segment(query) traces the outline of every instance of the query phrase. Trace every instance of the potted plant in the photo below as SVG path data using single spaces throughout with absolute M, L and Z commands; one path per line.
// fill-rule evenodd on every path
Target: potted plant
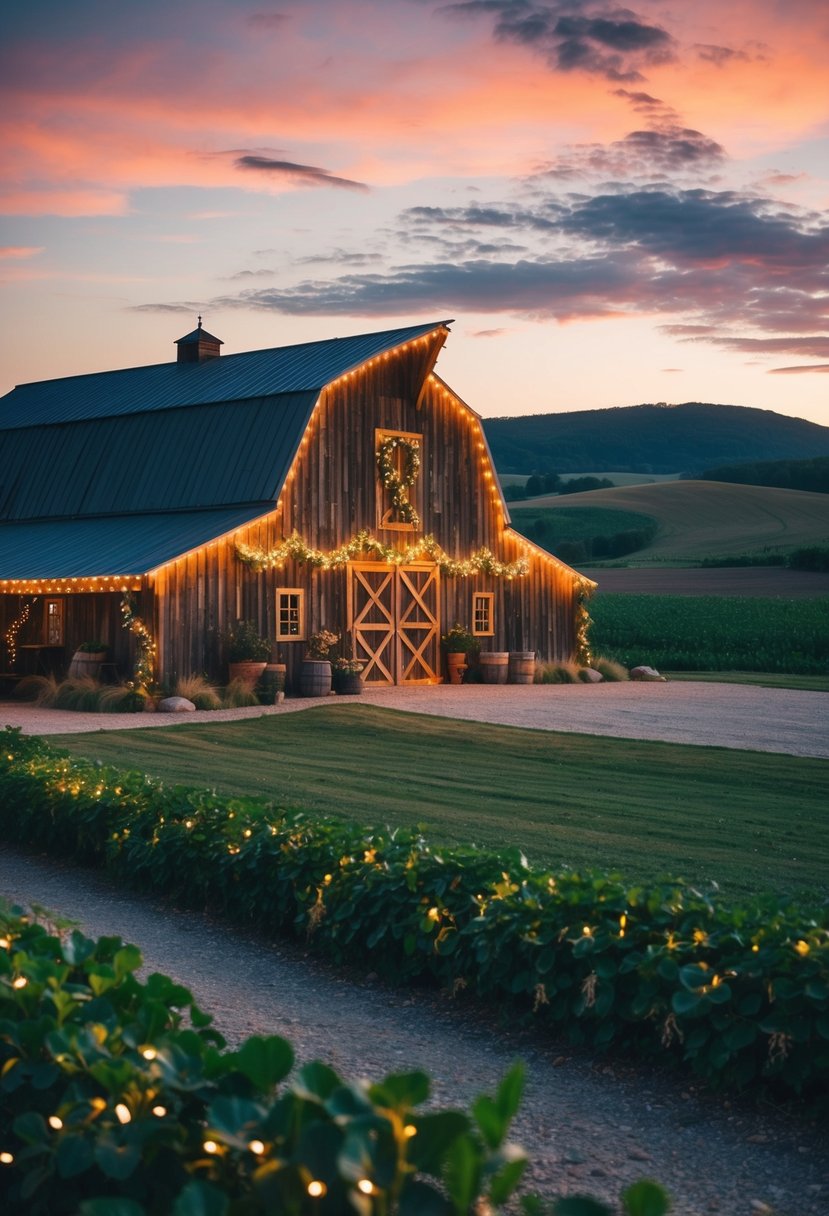
M 68 670 L 68 677 L 73 678 L 88 677 L 97 678 L 100 672 L 101 664 L 106 661 L 109 647 L 99 640 L 92 640 L 80 644 L 75 651 Z
M 303 660 L 300 678 L 300 696 L 326 696 L 331 692 L 332 682 L 332 664 L 329 656 L 331 648 L 339 641 L 340 635 L 325 628 L 309 636 L 306 656 Z
M 363 692 L 363 682 L 361 676 L 364 666 L 362 660 L 339 657 L 332 661 L 332 679 L 334 691 L 341 695 L 357 695 Z
M 238 679 L 253 689 L 264 671 L 271 652 L 271 643 L 260 635 L 252 621 L 240 620 L 229 627 L 224 634 L 224 639 L 229 670 L 230 681 Z
M 480 641 L 465 627 L 457 622 L 441 637 L 441 646 L 446 656 L 449 682 L 453 684 L 461 684 L 470 659 L 478 654 L 480 650 Z

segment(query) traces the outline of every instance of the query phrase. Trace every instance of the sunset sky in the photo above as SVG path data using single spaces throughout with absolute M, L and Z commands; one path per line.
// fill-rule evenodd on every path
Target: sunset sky
M 829 424 L 829 11 L 826 0 L 637 0 L 631 9 L 593 0 L 285 0 L 272 9 L 253 0 L 32 1 L 4 8 L 0 71 L 3 171 L 0 187 L 0 393 L 23 381 L 166 361 L 199 313 L 228 353 L 455 317 L 438 372 L 484 416 L 697 400 L 760 407 Z

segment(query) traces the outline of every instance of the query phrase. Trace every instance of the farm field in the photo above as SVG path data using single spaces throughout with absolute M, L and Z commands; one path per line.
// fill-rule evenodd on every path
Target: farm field
M 825 544 L 829 535 L 829 495 L 762 487 L 695 481 L 667 481 L 659 484 L 631 486 L 566 496 L 545 496 L 532 500 L 534 508 L 547 508 L 552 512 L 585 508 L 637 513 L 655 518 L 659 529 L 654 541 L 634 555 L 637 566 L 655 562 L 696 562 L 709 557 L 725 557 L 765 551 L 784 553 L 798 547 Z M 624 531 L 624 522 L 611 530 Z
M 783 567 L 757 566 L 712 568 L 694 567 L 580 567 L 580 572 L 599 584 L 598 593 L 643 595 L 780 597 L 804 599 L 829 596 L 829 573 L 787 569 Z
M 772 754 L 533 731 L 394 712 L 364 705 L 313 708 L 302 713 L 219 724 L 55 737 L 53 741 L 79 755 L 147 772 L 172 784 L 204 786 L 206 773 L 218 794 L 263 796 L 277 806 L 298 807 L 380 825 L 423 825 L 433 842 L 521 848 L 533 865 L 605 868 L 638 882 L 669 874 L 700 883 L 715 881 L 729 898 L 756 892 L 825 894 L 829 872 L 829 835 L 824 800 L 829 761 Z
M 590 633 L 591 648 L 630 667 L 644 662 L 663 671 L 750 671 L 824 676 L 829 668 L 829 598 L 796 599 L 711 596 L 625 595 L 597 594 L 589 606 L 593 622 Z
M 790 689 L 801 691 L 829 692 L 829 675 L 815 676 L 756 672 L 714 671 L 684 672 L 672 671 L 669 678 L 673 681 L 685 681 L 719 683 Z
M 614 482 L 616 486 L 627 486 L 645 484 L 652 484 L 678 480 L 680 473 L 658 474 L 652 474 L 632 472 L 606 471 L 597 471 L 589 470 L 584 472 L 573 472 L 560 474 L 562 481 L 569 481 L 582 477 L 606 478 Z M 524 485 L 530 474 L 499 474 L 499 479 L 502 485 Z

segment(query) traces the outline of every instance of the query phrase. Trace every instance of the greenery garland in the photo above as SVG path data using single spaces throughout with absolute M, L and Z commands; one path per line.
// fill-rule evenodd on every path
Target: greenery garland
M 273 549 L 267 550 L 237 542 L 235 551 L 238 559 L 258 572 L 281 567 L 288 559 L 326 570 L 339 568 L 362 555 L 368 554 L 391 565 L 405 565 L 426 556 L 437 564 L 442 574 L 448 577 L 466 577 L 481 573 L 510 580 L 528 575 L 530 567 L 529 559 L 524 557 L 509 563 L 500 562 L 488 548 L 483 547 L 465 559 L 451 559 L 431 535 L 425 536 L 403 550 L 399 550 L 383 542 L 364 529 L 337 549 L 325 552 L 311 548 L 296 531 Z
M 589 641 L 589 632 L 592 622 L 587 605 L 593 593 L 593 585 L 581 580 L 576 600 L 576 635 L 575 662 L 582 667 L 592 667 L 593 659 Z
M 420 446 L 418 441 L 397 436 L 390 436 L 383 441 L 377 451 L 377 460 L 381 482 L 390 495 L 393 507 L 400 519 L 416 528 L 420 522 L 420 518 L 414 506 L 409 499 L 407 491 L 414 483 L 420 471 Z M 396 466 L 395 453 L 399 448 L 404 456 L 402 472 L 398 473 Z
M 151 633 L 142 619 L 136 614 L 134 602 L 131 593 L 127 592 L 123 595 L 121 604 L 122 626 L 130 631 L 136 638 L 136 658 L 134 668 L 135 685 L 139 688 L 147 688 L 153 684 L 155 671 L 156 645 Z

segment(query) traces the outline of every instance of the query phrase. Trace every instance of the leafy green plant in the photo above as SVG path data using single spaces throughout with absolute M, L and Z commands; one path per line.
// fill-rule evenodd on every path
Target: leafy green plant
M 270 656 L 272 646 L 270 641 L 259 634 L 254 622 L 247 620 L 239 620 L 230 625 L 223 635 L 227 661 L 234 663 L 248 661 L 267 662 Z
M 637 887 L 600 872 L 533 871 L 517 851 L 484 852 L 469 848 L 433 848 L 418 832 L 379 832 L 348 823 L 278 811 L 252 799 L 220 799 L 213 792 L 164 787 L 139 773 L 126 773 L 55 752 L 41 741 L 7 729 L 0 750 L 0 826 L 6 839 L 110 869 L 118 880 L 172 896 L 183 906 L 209 907 L 270 934 L 296 934 L 337 963 L 366 964 L 392 982 L 432 982 L 501 1004 L 580 1043 L 681 1062 L 713 1085 L 735 1089 L 762 1085 L 781 1094 L 825 1094 L 829 1085 L 829 916 L 825 907 L 808 910 L 768 896 L 733 906 L 720 904 L 679 880 Z
M 289 1043 L 276 1036 L 249 1038 L 231 1052 L 186 989 L 159 973 L 139 982 L 140 951 L 112 936 L 95 940 L 38 923 L 25 910 L 0 907 L 0 1197 L 5 1212 L 25 1212 L 30 1216 L 148 1216 L 277 1212 L 318 1216 L 352 1210 L 367 1216 L 414 1213 L 463 1216 L 480 1200 L 499 1210 L 519 1184 L 527 1158 L 506 1139 L 524 1087 L 520 1063 L 506 1075 L 494 1096 L 477 1098 L 470 1115 L 456 1110 L 417 1111 L 429 1094 L 430 1080 L 422 1071 L 391 1075 L 375 1083 L 348 1083 L 322 1061 L 309 1062 L 288 1081 L 295 1058 Z
M 108 645 L 103 642 L 95 640 L 90 640 L 82 643 L 76 647 L 76 652 L 87 653 L 107 653 L 109 649 Z
M 481 649 L 480 639 L 472 634 L 465 626 L 457 622 L 441 637 L 441 645 L 445 653 L 463 653 L 469 656 L 477 655 Z

